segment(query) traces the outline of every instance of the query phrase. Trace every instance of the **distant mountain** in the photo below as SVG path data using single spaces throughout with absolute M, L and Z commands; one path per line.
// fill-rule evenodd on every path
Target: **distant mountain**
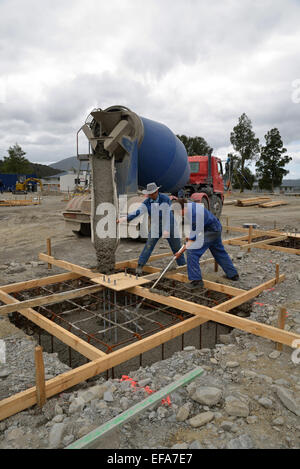
M 34 163 L 30 163 L 32 168 L 32 172 L 34 175 L 35 173 L 37 178 L 41 178 L 54 175 L 60 173 L 61 171 L 50 166 L 41 164 Z
M 64 171 L 72 171 L 73 169 L 78 170 L 80 162 L 75 155 L 72 157 L 66 158 L 58 162 L 51 164 L 50 167 L 57 170 Z M 81 163 L 81 169 L 83 170 L 87 169 L 87 162 L 83 161 Z

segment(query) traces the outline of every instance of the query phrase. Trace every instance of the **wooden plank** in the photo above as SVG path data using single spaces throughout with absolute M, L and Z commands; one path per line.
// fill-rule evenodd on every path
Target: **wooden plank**
M 220 311 L 228 311 L 238 306 L 259 295 L 263 291 L 271 287 L 277 283 L 281 282 L 285 279 L 285 275 L 283 274 L 276 278 L 276 277 L 246 292 L 219 305 L 214 308 Z
M 300 249 L 290 248 L 288 248 L 280 246 L 275 245 L 261 244 L 262 245 L 252 246 L 259 249 L 282 252 L 288 254 L 293 254 L 300 255 Z M 244 248 L 249 247 L 242 241 L 236 241 L 238 242 L 233 242 L 229 244 L 237 245 L 241 247 L 243 246 Z
M 142 412 L 144 412 L 165 397 L 181 387 L 188 384 L 194 379 L 202 375 L 204 371 L 203 369 L 199 367 L 185 374 L 175 381 L 152 394 L 145 399 L 131 407 L 86 435 L 69 445 L 64 449 L 86 449 L 91 448 L 104 436 L 120 427 L 123 424 L 134 418 Z
M 50 257 L 52 253 L 51 250 L 51 240 L 49 237 L 47 240 L 47 253 Z M 51 269 L 52 269 L 52 264 L 48 263 L 48 270 Z
M 278 317 L 278 328 L 283 329 L 284 329 L 286 317 L 286 310 L 285 308 L 281 308 Z M 282 351 L 283 347 L 282 344 L 277 342 L 275 345 L 276 350 L 281 351 Z
M 300 239 L 300 233 L 281 232 L 277 230 L 266 230 L 254 229 L 253 231 L 253 235 L 262 236 L 269 236 L 280 235 L 284 235 L 298 239 Z M 230 231 L 243 233 L 247 233 L 248 232 L 248 228 L 239 227 L 231 226 L 226 227 L 226 231 L 227 229 Z
M 268 202 L 260 204 L 259 203 L 259 207 L 264 208 L 270 208 L 284 205 L 288 205 L 288 202 L 282 201 L 271 201 L 273 202 Z
M 4 306 L 0 306 L 0 315 L 11 313 L 16 311 L 22 312 L 22 309 L 31 307 L 35 307 L 43 305 L 47 305 L 59 303 L 70 299 L 79 298 L 103 290 L 103 286 L 93 285 L 91 286 L 85 287 L 78 289 L 65 292 L 56 293 L 49 295 L 21 301 L 17 304 L 6 305 Z
M 49 319 L 40 314 L 32 308 L 26 308 L 21 311 L 21 314 L 31 321 L 57 338 L 87 358 L 93 360 L 98 357 L 106 355 L 105 353 L 93 346 L 89 344 L 75 335 L 55 323 Z M 15 304 L 20 302 L 14 298 L 6 293 L 0 290 L 0 300 L 7 304 Z
M 277 242 L 287 239 L 287 236 L 280 236 L 278 237 L 269 239 L 256 242 L 243 245 L 241 245 L 241 249 L 248 249 L 248 253 L 249 252 L 249 248 L 254 248 L 263 245 L 271 244 Z
M 36 387 L 37 403 L 40 408 L 46 403 L 46 399 L 45 378 L 45 373 L 43 357 L 42 348 L 41 346 L 37 346 L 35 349 L 35 358 L 36 380 Z
M 120 273 L 109 275 L 105 275 L 101 274 L 71 263 L 67 261 L 60 260 L 48 255 L 40 253 L 39 258 L 44 261 L 55 265 L 59 267 L 63 268 L 90 278 L 93 282 L 116 291 L 120 291 L 125 290 L 133 286 L 138 285 L 142 285 L 149 282 L 150 280 L 146 278 L 132 276 L 122 272 Z
M 230 285 L 221 284 L 210 281 L 203 279 L 204 285 L 207 289 L 220 292 L 225 293 L 231 296 L 237 296 L 245 292 L 245 290 L 234 287 L 228 286 Z M 188 275 L 171 272 L 168 272 L 170 273 L 166 273 L 165 278 L 167 278 L 179 281 L 185 283 L 189 282 Z M 156 268 L 156 267 L 144 265 L 143 270 L 150 273 L 160 272 L 160 269 Z M 138 264 L 135 262 L 131 262 L 127 267 L 135 268 Z
M 186 332 L 206 322 L 207 321 L 199 317 L 193 317 L 146 338 L 136 342 L 86 364 L 46 381 L 46 396 L 47 398 L 60 393 L 84 381 L 118 365 L 145 352 L 181 335 Z M 0 421 L 4 419 L 36 404 L 36 387 L 31 388 L 0 401 Z
M 27 281 L 19 282 L 2 286 L 0 286 L 0 290 L 1 290 L 7 293 L 17 292 L 27 290 L 38 287 L 45 286 L 53 284 L 67 281 L 77 279 L 81 277 L 81 275 L 72 272 L 63 273 L 47 277 L 40 278 Z
M 131 293 L 174 308 L 179 310 L 188 312 L 195 315 L 198 315 L 208 320 L 211 320 L 231 327 L 240 329 L 253 334 L 279 342 L 292 347 L 293 341 L 300 339 L 300 335 L 295 333 L 283 330 L 245 318 L 239 317 L 226 312 L 236 306 L 256 296 L 261 292 L 263 288 L 268 288 L 275 284 L 275 278 L 253 289 L 241 296 L 242 298 L 237 297 L 214 308 L 211 308 L 174 297 L 171 296 L 167 297 L 153 293 L 142 287 L 135 287 L 129 290 Z M 236 301 L 236 304 L 229 304 L 230 301 Z M 300 348 L 300 340 L 298 345 Z

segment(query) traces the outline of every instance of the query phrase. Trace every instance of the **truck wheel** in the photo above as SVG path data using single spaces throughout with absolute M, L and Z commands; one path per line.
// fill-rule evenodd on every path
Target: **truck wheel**
M 88 223 L 81 223 L 80 226 L 80 230 L 78 231 L 73 230 L 74 234 L 76 234 L 78 236 L 87 237 L 91 237 L 91 225 Z
M 222 203 L 221 199 L 217 196 L 216 195 L 212 195 L 210 198 L 210 211 L 218 218 L 220 217 L 222 210 Z

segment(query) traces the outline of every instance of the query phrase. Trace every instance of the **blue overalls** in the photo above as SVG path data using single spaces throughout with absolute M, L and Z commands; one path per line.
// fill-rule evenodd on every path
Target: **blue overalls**
M 170 234 L 168 238 L 166 238 L 174 255 L 181 247 L 181 239 L 179 235 L 173 212 L 170 208 L 171 206 L 171 199 L 166 195 L 159 192 L 156 200 L 151 199 L 150 197 L 145 199 L 139 208 L 134 212 L 128 214 L 127 219 L 128 222 L 141 215 L 147 211 L 150 218 L 155 210 L 159 211 L 156 221 L 155 221 L 153 216 L 151 220 L 152 226 L 148 234 L 148 238 L 143 250 L 138 260 L 138 265 L 143 266 L 146 264 L 151 254 L 159 239 L 162 237 L 163 231 L 167 230 Z M 187 264 L 183 253 L 177 260 L 177 264 L 180 266 Z M 163 211 L 158 209 L 163 203 L 165 208 L 167 208 L 167 217 L 163 218 Z M 166 218 L 168 218 L 168 223 L 166 223 Z
M 199 243 L 199 247 L 193 248 L 193 244 L 186 250 L 187 254 L 187 263 L 188 277 L 190 281 L 198 280 L 202 280 L 202 276 L 199 262 L 201 257 L 208 248 L 211 252 L 216 261 L 222 268 L 228 278 L 232 278 L 238 274 L 238 273 L 224 247 L 221 238 L 222 226 L 219 220 L 209 211 L 205 207 L 193 202 L 188 202 L 188 217 L 192 230 L 189 238 L 197 242 L 199 242 L 201 226 L 197 226 L 196 221 L 198 215 L 204 216 L 204 237 L 203 244 Z

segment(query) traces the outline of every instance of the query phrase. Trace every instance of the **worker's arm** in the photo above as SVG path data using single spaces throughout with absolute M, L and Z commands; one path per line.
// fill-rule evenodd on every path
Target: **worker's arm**
M 135 218 L 142 215 L 146 212 L 147 212 L 147 208 L 145 202 L 143 202 L 136 211 L 132 212 L 127 215 L 127 221 L 129 222 Z

